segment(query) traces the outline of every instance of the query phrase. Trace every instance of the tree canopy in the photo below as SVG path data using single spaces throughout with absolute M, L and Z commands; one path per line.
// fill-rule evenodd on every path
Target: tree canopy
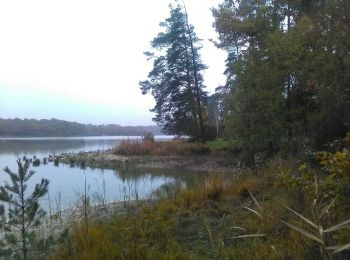
M 345 0 L 317 0 L 307 1 L 285 0 L 247 0 L 231 1 L 227 0 L 212 11 L 215 18 L 215 27 L 219 35 L 218 47 L 227 50 L 228 54 L 226 76 L 227 74 L 227 85 L 230 90 L 226 98 L 225 111 L 226 115 L 225 124 L 226 135 L 238 141 L 244 149 L 252 153 L 260 151 L 276 152 L 285 149 L 292 151 L 303 145 L 318 147 L 330 141 L 343 136 L 349 131 L 350 115 L 350 46 L 349 42 L 350 2 Z
M 162 128 L 165 133 L 181 135 L 188 135 L 192 137 L 204 139 L 205 134 L 203 113 L 205 108 L 206 98 L 206 93 L 204 89 L 202 72 L 207 68 L 202 62 L 199 54 L 200 46 L 200 41 L 195 34 L 193 26 L 189 24 L 187 14 L 185 9 L 179 5 L 174 6 L 170 4 L 170 17 L 159 24 L 164 30 L 157 35 L 151 42 L 152 52 L 146 52 L 145 54 L 149 59 L 153 60 L 153 68 L 150 72 L 147 80 L 140 82 L 142 94 L 151 93 L 155 99 L 156 105 L 151 111 L 155 112 L 155 117 L 152 119 Z

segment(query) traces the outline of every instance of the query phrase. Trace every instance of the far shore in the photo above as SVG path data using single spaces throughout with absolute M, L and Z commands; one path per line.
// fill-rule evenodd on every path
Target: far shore
M 4 141 L 25 140 L 56 140 L 87 139 L 118 139 L 116 140 L 122 139 L 120 140 L 129 139 L 141 139 L 143 135 L 99 135 L 83 136 L 77 135 L 79 136 L 0 136 L 0 141 Z M 170 135 L 156 135 L 154 136 L 156 140 L 169 140 L 174 138 L 176 136 Z

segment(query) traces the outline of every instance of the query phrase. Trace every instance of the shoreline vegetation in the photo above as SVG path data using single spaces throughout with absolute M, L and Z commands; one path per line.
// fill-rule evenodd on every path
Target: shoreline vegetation
M 228 154 L 224 152 L 224 148 L 221 150 L 217 148 L 211 149 L 209 145 L 198 143 L 189 143 L 185 141 L 158 141 L 136 140 L 125 140 L 116 148 L 103 151 L 96 151 L 62 154 L 56 157 L 59 162 L 73 166 L 81 167 L 102 168 L 116 169 L 121 168 L 166 169 L 179 169 L 195 171 L 212 172 L 231 172 L 236 169 L 239 162 L 233 160 Z
M 142 204 L 138 208 L 106 219 L 93 219 L 90 210 L 93 205 L 85 180 L 85 194 L 78 194 L 78 207 L 81 213 L 74 225 L 57 241 L 50 240 L 40 241 L 27 228 L 39 223 L 33 221 L 41 214 L 39 200 L 47 191 L 47 181 L 42 191 L 38 183 L 31 196 L 25 198 L 26 181 L 34 174 L 26 166 L 24 171 L 20 166 L 17 174 L 7 169 L 13 185 L 0 186 L 0 201 L 12 204 L 6 213 L 4 206 L 0 207 L 0 225 L 6 234 L 5 240 L 0 240 L 0 258 L 6 244 L 9 254 L 27 260 L 27 253 L 34 259 L 92 259 L 267 259 L 271 260 L 311 259 L 334 260 L 350 259 L 350 44 L 350 0 L 283 1 L 223 0 L 212 11 L 217 38 L 212 40 L 216 47 L 227 52 L 224 85 L 217 86 L 215 93 L 209 94 L 204 83 L 206 66 L 201 59 L 201 42 L 188 16 L 184 1 L 173 1 L 169 6 L 169 16 L 159 24 L 161 30 L 151 41 L 149 50 L 144 53 L 153 66 L 145 80 L 139 82 L 141 94 L 151 94 L 155 100 L 153 120 L 163 133 L 178 136 L 189 136 L 188 140 L 154 141 L 154 131 L 142 129 L 143 140 L 126 140 L 113 150 L 67 154 L 48 158 L 56 164 L 61 162 L 75 167 L 136 168 L 204 170 L 209 172 L 207 178 L 197 187 L 185 187 L 177 182 L 162 186 L 153 205 Z M 100 133 L 95 135 L 114 135 L 119 126 L 90 126 L 53 120 L 28 120 L 24 123 L 31 123 L 30 135 L 91 135 L 82 133 Z M 22 231 L 20 241 L 11 232 L 3 228 L 3 224 L 18 227 Z M 26 129 L 18 118 L 10 133 L 18 135 Z M 11 127 L 2 127 L 0 118 L 0 135 L 6 135 Z M 32 166 L 42 162 L 33 158 Z M 132 129 L 125 129 L 130 136 Z
M 348 217 L 349 207 L 349 193 L 350 159 L 349 149 L 350 135 L 344 142 L 342 150 L 328 153 L 324 152 L 314 153 L 311 159 L 301 154 L 291 157 L 276 156 L 266 160 L 258 166 L 248 168 L 238 167 L 229 179 L 216 171 L 210 171 L 209 176 L 201 186 L 193 190 L 189 189 L 168 188 L 165 193 L 150 205 L 139 203 L 137 209 L 104 219 L 89 220 L 87 224 L 84 220 L 71 228 L 68 236 L 48 259 L 113 259 L 121 257 L 123 259 L 305 259 L 348 259 L 350 221 Z M 118 162 L 135 157 L 136 167 L 156 157 L 164 167 L 166 162 L 171 166 L 171 158 L 184 158 L 183 156 L 145 155 L 130 156 L 114 155 L 122 150 L 115 149 L 106 152 L 84 153 L 72 155 L 61 161 L 74 158 L 76 166 L 81 162 L 77 159 L 89 156 L 97 162 L 102 158 L 108 161 L 115 157 Z M 208 154 L 187 156 L 189 161 L 199 158 L 207 159 L 214 155 Z M 138 147 L 142 144 L 133 141 L 125 146 L 132 150 L 129 145 Z M 203 144 L 193 142 L 193 145 L 203 148 Z M 213 142 L 209 147 L 218 147 Z M 179 168 L 186 167 L 180 163 Z M 210 153 L 219 152 L 214 149 Z M 85 166 L 89 166 L 88 159 Z M 187 143 L 181 142 L 186 147 Z
M 275 156 L 251 167 L 234 167 L 234 173 L 227 179 L 215 168 L 207 168 L 209 176 L 202 185 L 195 189 L 168 187 L 165 193 L 150 205 L 139 204 L 137 210 L 102 220 L 97 219 L 89 221 L 87 229 L 84 220 L 72 228 L 68 237 L 48 259 L 112 259 L 123 255 L 127 258 L 140 259 L 150 258 L 165 259 L 337 259 L 345 259 L 349 257 L 350 222 L 348 218 L 349 206 L 349 196 L 350 156 L 349 152 L 350 134 L 343 142 L 342 149 L 334 152 L 322 152 L 306 155 L 300 154 L 293 156 Z M 128 140 L 123 146 L 106 152 L 92 152 L 68 155 L 59 161 L 70 164 L 74 162 L 75 166 L 114 167 L 159 167 L 165 169 L 172 166 L 180 168 L 195 168 L 214 158 L 220 158 L 226 161 L 230 153 L 221 140 L 208 144 L 173 141 L 151 144 L 146 140 L 132 141 Z M 168 153 L 172 149 L 172 155 L 164 155 L 160 151 Z M 163 149 L 157 150 L 153 146 L 159 146 Z M 135 150 L 140 151 L 135 155 L 131 155 Z M 189 156 L 189 150 L 196 151 Z M 153 147 L 152 152 L 147 149 Z
M 219 171 L 209 169 L 209 177 L 196 189 L 169 187 L 155 200 L 136 200 L 111 203 L 93 201 L 89 194 L 79 194 L 74 207 L 64 212 L 50 212 L 37 229 L 37 238 L 47 242 L 44 247 L 28 253 L 29 257 L 40 256 L 44 259 L 114 259 L 122 256 L 126 259 L 261 259 L 348 259 L 350 221 L 348 217 L 349 208 L 350 158 L 349 150 L 350 134 L 343 142 L 339 151 L 329 152 L 322 152 L 312 155 L 314 162 L 301 154 L 291 157 L 275 156 L 254 167 L 236 167 L 235 173 L 226 178 Z M 168 153 L 173 148 L 173 154 L 166 156 L 155 150 L 150 155 L 146 147 L 152 146 L 145 140 L 128 141 L 121 147 L 107 151 L 85 152 L 60 156 L 59 162 L 71 164 L 73 157 L 75 166 L 86 167 L 112 167 L 136 157 L 134 167 L 139 167 L 154 158 L 165 171 L 171 163 L 170 157 L 180 159 L 179 168 L 184 168 L 185 164 L 180 160 L 186 157 L 188 162 L 192 160 L 192 166 L 214 157 L 225 158 L 230 154 L 224 141 L 220 140 L 207 144 L 178 141 L 168 141 L 158 145 Z M 136 155 L 117 155 L 137 148 L 140 152 Z M 189 151 L 196 151 L 189 157 Z M 139 149 L 144 142 L 144 149 Z M 200 161 L 193 163 L 199 157 Z
M 253 165 L 238 164 L 240 156 L 228 148 L 233 144 L 223 140 L 219 140 L 203 143 L 180 140 L 160 142 L 148 140 L 126 140 L 121 146 L 106 151 L 84 152 L 50 157 L 50 161 L 82 167 L 121 168 L 130 167 L 148 167 L 159 168 L 166 171 L 171 167 L 182 169 L 206 170 L 210 173 L 203 183 L 194 189 L 169 185 L 150 200 L 128 200 L 115 203 L 107 203 L 102 196 L 98 202 L 89 193 L 79 194 L 73 208 L 62 212 L 49 212 L 35 231 L 36 241 L 45 244 L 33 251 L 28 251 L 28 259 L 40 257 L 46 259 L 220 259 L 348 259 L 350 244 L 349 194 L 350 186 L 350 133 L 345 139 L 337 142 L 336 150 L 328 152 L 301 153 L 290 156 L 275 155 L 269 158 L 256 158 Z M 221 161 L 232 166 L 217 168 L 212 165 L 220 166 Z M 222 173 L 230 170 L 229 176 Z M 228 164 L 229 159 L 236 164 Z

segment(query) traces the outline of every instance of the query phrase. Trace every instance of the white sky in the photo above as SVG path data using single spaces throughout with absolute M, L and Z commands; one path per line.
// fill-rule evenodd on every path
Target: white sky
M 55 118 L 93 124 L 114 123 L 126 125 L 154 124 L 151 119 L 154 115 L 148 111 L 154 106 L 153 96 L 143 96 L 140 91 L 138 81 L 146 79 L 153 62 L 147 61 L 142 52 L 150 50 L 150 42 L 160 30 L 159 23 L 169 16 L 168 0 L 142 0 L 132 1 L 110 0 L 10 0 L 0 0 L 0 118 Z M 205 82 L 208 91 L 212 91 L 220 84 L 226 82 L 223 74 L 226 55 L 223 51 L 217 49 L 208 39 L 217 37 L 212 27 L 213 19 L 210 8 L 219 4 L 220 0 L 186 0 L 190 21 L 195 27 L 196 34 L 203 39 L 202 59 L 210 67 L 205 73 Z

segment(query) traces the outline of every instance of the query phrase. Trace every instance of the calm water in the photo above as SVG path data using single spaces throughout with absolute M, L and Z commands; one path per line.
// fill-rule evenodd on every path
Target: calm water
M 162 193 L 167 192 L 174 187 L 183 187 L 195 185 L 203 179 L 204 174 L 191 172 L 162 170 L 112 170 L 72 168 L 66 165 L 60 164 L 57 168 L 51 162 L 46 165 L 41 164 L 39 167 L 30 167 L 37 172 L 30 180 L 28 191 L 31 191 L 34 185 L 44 178 L 50 180 L 49 189 L 49 194 L 42 202 L 43 206 L 47 209 L 50 201 L 51 208 L 55 208 L 59 206 L 63 209 L 73 206 L 76 201 L 78 196 L 84 193 L 86 179 L 86 185 L 89 195 L 97 201 L 103 196 L 107 201 L 126 200 L 140 198 L 147 198 L 156 193 Z M 10 179 L 2 169 L 7 166 L 13 171 L 17 172 L 17 166 L 16 159 L 25 156 L 30 158 L 35 156 L 40 159 L 53 155 L 63 153 L 85 151 L 104 150 L 112 148 L 119 144 L 123 139 L 136 139 L 140 137 L 117 137 L 101 137 L 57 138 L 22 138 L 0 139 L 0 186 Z M 156 140 L 166 140 L 170 137 L 162 136 L 157 136 Z

